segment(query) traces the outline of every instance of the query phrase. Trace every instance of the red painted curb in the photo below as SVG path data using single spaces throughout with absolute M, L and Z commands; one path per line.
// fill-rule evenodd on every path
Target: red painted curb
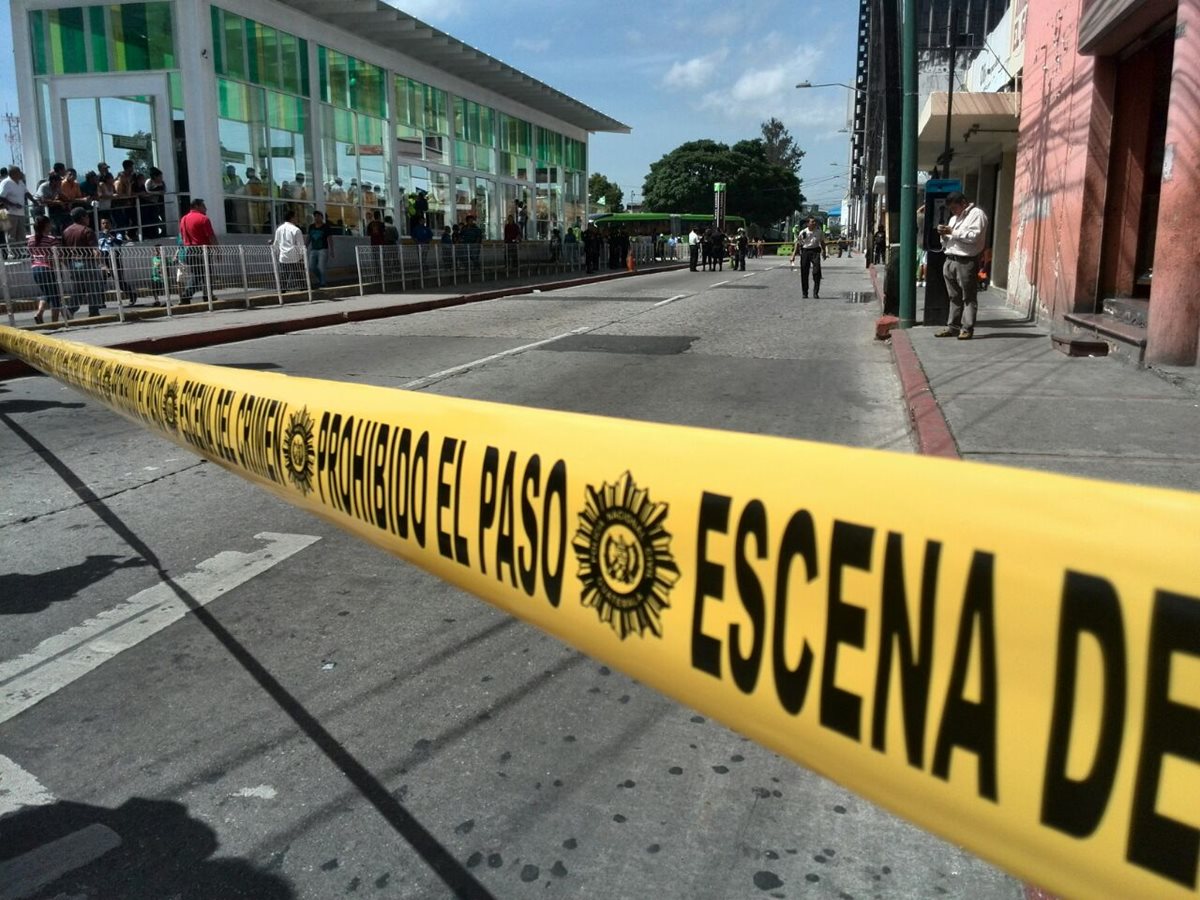
M 909 417 L 914 429 L 918 454 L 961 460 L 955 440 L 942 411 L 934 396 L 927 377 L 914 349 L 907 331 L 894 328 L 890 333 L 893 352 Z M 883 299 L 882 292 L 874 266 L 869 269 L 875 294 L 882 304 Z
M 681 264 L 634 272 L 620 271 L 560 281 L 521 285 L 475 293 L 369 309 L 355 309 L 296 319 L 216 328 L 197 332 L 128 341 L 105 346 L 109 348 L 154 355 L 159 355 L 342 324 L 394 317 L 528 293 L 537 290 L 545 291 L 598 282 L 679 269 L 686 264 Z M 2 359 L 0 363 L 0 381 L 42 374 L 19 359 Z

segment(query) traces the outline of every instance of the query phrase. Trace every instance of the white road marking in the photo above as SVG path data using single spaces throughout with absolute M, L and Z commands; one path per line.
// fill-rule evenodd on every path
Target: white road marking
M 709 286 L 712 287 L 721 286 L 730 283 L 731 280 L 723 280 L 725 281 L 717 282 Z
M 230 796 L 269 800 L 274 799 L 277 795 L 277 790 L 273 787 L 265 784 L 254 787 L 243 788 Z
M 25 807 L 48 805 L 55 802 L 56 798 L 30 773 L 4 755 L 0 755 L 0 818 Z
M 42 641 L 33 651 L 0 663 L 0 723 L 5 722 L 88 673 L 121 652 L 132 647 L 187 615 L 189 607 L 169 584 L 160 583 L 137 594 L 122 603 L 66 631 Z M 225 551 L 198 564 L 196 569 L 175 579 L 174 583 L 203 607 L 319 540 L 316 536 L 264 532 L 254 536 L 267 545 L 250 553 Z
M 0 900 L 21 900 L 34 895 L 69 872 L 88 864 L 122 844 L 120 836 L 105 825 L 95 823 L 80 830 L 48 843 L 6 862 L 0 863 Z
M 402 389 L 417 389 L 445 378 L 506 357 L 528 351 L 565 338 L 594 330 L 594 328 L 585 326 L 559 335 L 514 348 L 450 368 L 409 382 L 401 386 Z
M 687 296 L 687 294 L 679 294 L 662 301 L 660 301 L 654 304 L 655 307 L 661 307 L 681 299 Z

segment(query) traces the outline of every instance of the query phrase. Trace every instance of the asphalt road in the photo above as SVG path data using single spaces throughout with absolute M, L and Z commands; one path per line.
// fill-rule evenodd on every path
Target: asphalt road
M 571 897 L 584 898 L 912 897 L 1019 898 L 1022 885 L 997 870 L 424 573 L 355 540 L 43 378 L 0 383 L 0 546 L 0 815 L 0 900 L 91 898 Z M 801 301 L 796 273 L 756 260 L 748 273 L 670 273 L 241 343 L 182 355 L 203 362 L 556 409 L 912 451 L 890 352 L 873 341 L 860 261 L 829 261 L 821 300 Z

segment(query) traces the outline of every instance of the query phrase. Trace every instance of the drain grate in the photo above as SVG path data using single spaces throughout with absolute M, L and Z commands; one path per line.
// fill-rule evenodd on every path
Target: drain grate
M 586 334 L 571 336 L 545 345 L 539 349 L 544 351 L 565 352 L 588 352 L 639 355 L 676 355 L 686 352 L 699 337 L 693 336 L 639 336 Z
M 847 303 L 856 304 L 869 303 L 875 301 L 875 296 L 873 292 L 865 291 L 850 291 L 843 294 Z

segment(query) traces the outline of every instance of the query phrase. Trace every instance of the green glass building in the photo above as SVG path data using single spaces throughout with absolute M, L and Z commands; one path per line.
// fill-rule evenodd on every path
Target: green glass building
M 289 207 L 305 220 L 317 209 L 355 235 L 376 215 L 391 215 L 404 232 L 417 206 L 435 230 L 475 214 L 489 237 L 498 237 L 508 213 L 526 220 L 530 240 L 585 218 L 588 136 L 597 132 L 629 133 L 629 127 L 378 0 L 158 0 L 82 5 L 45 0 L 12 0 L 11 9 L 27 177 L 34 183 L 59 160 L 78 170 L 81 179 L 103 161 L 116 173 L 127 159 L 140 169 L 161 168 L 171 197 L 168 219 L 174 220 L 191 197 L 204 197 L 217 230 L 233 235 L 269 235 Z

